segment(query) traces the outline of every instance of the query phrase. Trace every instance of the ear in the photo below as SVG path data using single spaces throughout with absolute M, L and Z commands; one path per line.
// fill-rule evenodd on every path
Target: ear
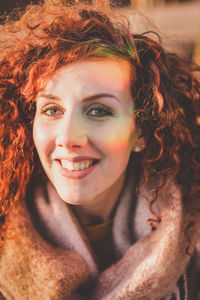
M 139 152 L 145 149 L 146 145 L 145 139 L 143 135 L 142 137 L 142 132 L 140 128 L 138 128 L 137 131 L 137 137 L 134 143 L 132 150 L 134 152 Z

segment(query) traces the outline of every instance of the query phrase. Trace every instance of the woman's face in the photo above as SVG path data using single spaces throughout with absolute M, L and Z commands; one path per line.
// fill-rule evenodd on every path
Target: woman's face
M 130 91 L 130 67 L 128 62 L 121 60 L 99 59 L 83 61 L 64 66 L 56 72 L 47 85 L 44 91 L 39 94 L 37 101 L 37 107 L 34 120 L 33 133 L 34 142 L 44 170 L 60 196 L 67 203 L 80 205 L 100 203 L 109 199 L 108 197 L 120 192 L 123 184 L 125 173 L 130 155 L 136 140 L 136 131 L 133 110 L 133 101 Z

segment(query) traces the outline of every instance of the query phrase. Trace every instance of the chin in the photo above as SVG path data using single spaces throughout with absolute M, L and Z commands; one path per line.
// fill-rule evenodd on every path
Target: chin
M 57 192 L 60 197 L 64 202 L 69 204 L 72 205 L 80 205 L 86 202 L 84 201 L 86 200 L 82 200 L 86 197 L 84 197 L 82 192 L 80 195 L 80 192 L 76 193 L 74 193 L 67 191 L 69 192 L 63 191 L 56 190 L 58 191 Z

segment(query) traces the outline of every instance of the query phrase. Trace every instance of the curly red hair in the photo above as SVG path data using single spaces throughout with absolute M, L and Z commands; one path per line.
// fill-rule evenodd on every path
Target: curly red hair
M 1 26 L 2 38 L 1 45 L 0 74 L 0 115 L 1 123 L 0 134 L 1 138 L 0 147 L 1 166 L 0 187 L 0 212 L 3 226 L 1 235 L 3 235 L 5 224 L 5 218 L 13 204 L 20 201 L 24 201 L 29 183 L 34 170 L 38 169 L 38 160 L 32 137 L 32 126 L 35 110 L 35 100 L 38 94 L 55 71 L 65 64 L 96 57 L 122 58 L 128 61 L 136 73 L 136 79 L 132 82 L 131 89 L 135 105 L 136 123 L 141 129 L 147 145 L 141 153 L 133 154 L 134 158 L 132 162 L 145 183 L 153 176 L 159 174 L 176 176 L 177 183 L 181 185 L 183 189 L 184 201 L 193 203 L 193 199 L 199 200 L 200 184 L 200 141 L 199 126 L 196 121 L 200 108 L 200 82 L 193 76 L 194 67 L 190 67 L 174 54 L 166 52 L 159 43 L 148 37 L 148 33 L 140 34 L 132 34 L 127 24 L 116 22 L 105 13 L 85 5 L 47 5 L 30 5 L 25 12 L 15 20 L 10 19 Z

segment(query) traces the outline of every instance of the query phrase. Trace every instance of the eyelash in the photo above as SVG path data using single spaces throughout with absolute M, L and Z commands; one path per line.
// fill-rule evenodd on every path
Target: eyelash
M 103 117 L 112 116 L 113 114 L 112 110 L 107 107 L 103 105 L 98 104 L 95 104 L 91 105 L 87 111 L 87 114 L 90 114 L 92 117 L 97 118 Z M 92 110 L 93 112 L 94 110 L 103 112 L 103 115 L 98 116 L 94 114 L 91 114 Z
M 97 104 L 93 104 L 87 109 L 86 114 L 92 116 L 94 118 L 100 118 L 110 116 L 114 115 L 111 109 L 103 105 Z M 49 117 L 62 115 L 63 113 L 61 109 L 55 106 L 51 106 L 53 107 L 46 107 L 41 110 L 41 113 Z M 95 111 L 95 110 L 100 112 L 100 115 L 96 114 L 93 114 L 90 112 Z M 49 113 L 53 111 L 55 112 L 53 113 Z
M 56 116 L 64 113 L 61 112 L 61 109 L 58 108 L 54 106 L 50 107 L 47 107 L 42 109 L 41 112 L 41 113 L 51 117 L 52 116 Z M 47 112 L 53 111 L 54 109 L 54 113 L 55 112 L 55 111 L 60 112 L 62 113 L 57 114 L 55 113 L 56 114 L 51 114 Z

